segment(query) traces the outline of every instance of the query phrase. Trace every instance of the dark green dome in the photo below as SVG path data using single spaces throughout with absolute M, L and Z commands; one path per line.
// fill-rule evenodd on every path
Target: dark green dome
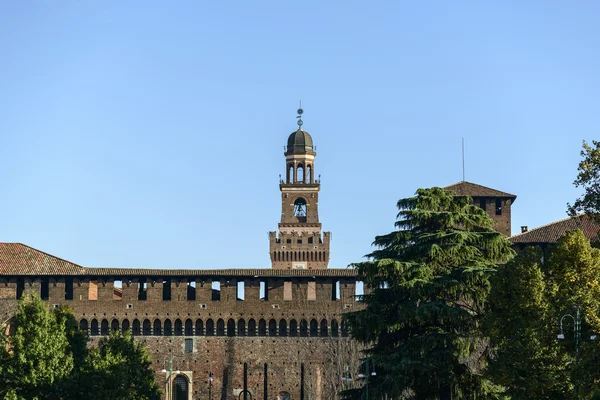
M 309 133 L 298 129 L 289 136 L 287 143 L 287 152 L 302 153 L 313 152 L 313 143 L 312 138 Z

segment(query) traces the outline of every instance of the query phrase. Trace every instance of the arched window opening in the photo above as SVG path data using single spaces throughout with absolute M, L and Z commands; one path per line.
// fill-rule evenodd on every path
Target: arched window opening
M 294 216 L 298 218 L 298 222 L 306 222 L 307 210 L 307 204 L 305 199 L 300 197 L 295 200 L 294 205 Z
M 105 319 L 103 319 L 101 323 L 101 335 L 104 336 L 109 334 L 109 325 L 107 320 Z
M 130 324 L 128 319 L 124 319 L 121 326 L 123 334 L 127 332 L 130 328 Z
M 281 319 L 279 323 L 279 336 L 287 336 L 287 321 L 283 319 Z
M 300 336 L 303 337 L 307 337 L 308 335 L 307 321 L 303 319 L 300 323 Z
M 139 336 L 141 332 L 140 331 L 140 322 L 138 319 L 134 319 L 132 326 L 132 332 L 133 336 Z
M 204 334 L 204 330 L 203 321 L 200 319 L 199 318 L 196 322 L 195 327 L 195 335 L 198 336 L 203 336 Z
M 312 183 L 312 167 L 311 165 L 307 165 L 306 173 L 306 177 L 305 182 L 308 183 Z
M 173 383 L 173 390 L 171 398 L 173 400 L 188 400 L 188 381 L 183 375 L 179 375 L 174 378 Z
M 341 329 L 341 336 L 343 337 L 347 337 L 348 335 L 348 330 L 346 325 L 342 320 Z
M 97 336 L 99 332 L 98 331 L 98 321 L 95 319 L 94 318 L 91 322 L 91 336 Z
M 250 319 L 248 322 L 248 336 L 256 336 L 256 323 L 254 319 Z
M 88 328 L 88 321 L 85 319 L 81 319 L 83 320 L 80 320 L 79 328 L 81 332 L 83 332 L 87 334 Z
M 294 183 L 293 170 L 293 165 L 288 163 L 287 176 L 286 182 L 289 183 Z
M 193 324 L 191 319 L 187 319 L 185 322 L 185 333 L 184 331 L 185 336 L 192 336 L 193 334 Z
M 296 177 L 296 181 L 304 183 L 304 169 L 303 164 L 299 164 L 297 168 Z
M 321 261 L 321 252 L 318 252 L 318 261 Z
M 337 320 L 333 319 L 331 323 L 331 336 L 336 337 L 339 335 L 338 330 L 338 324 Z
M 151 328 L 151 324 L 149 320 L 147 319 L 146 318 L 143 322 L 143 335 L 146 336 L 150 336 L 152 333 Z
M 172 336 L 172 324 L 169 318 L 164 321 L 163 329 L 164 335 L 167 336 Z
M 235 327 L 235 322 L 233 319 L 229 319 L 227 323 L 227 336 L 232 337 L 232 336 L 236 336 Z
M 310 335 L 311 337 L 315 337 L 318 336 L 318 322 L 314 319 L 312 319 L 310 323 Z
M 291 400 L 291 396 L 290 393 L 286 392 L 280 392 L 278 395 L 278 396 L 277 400 Z
M 277 334 L 277 322 L 273 319 L 272 318 L 269 322 L 269 336 L 276 336 Z
M 244 319 L 240 319 L 237 324 L 238 336 L 246 336 L 246 332 L 245 330 L 246 328 Z
M 156 336 L 161 336 L 162 332 L 161 331 L 161 321 L 157 319 L 157 320 L 154 321 L 153 328 L 153 335 Z
M 327 320 L 323 319 L 321 322 L 320 327 L 320 336 L 325 337 L 329 336 L 328 335 L 328 327 Z
M 176 319 L 174 326 L 174 330 L 175 336 L 182 336 L 183 334 L 183 325 L 181 320 L 180 319 Z
M 294 319 L 293 318 L 290 322 L 289 327 L 289 336 L 294 337 L 296 337 L 298 333 L 297 332 L 297 321 Z
M 218 319 L 217 324 L 217 331 L 216 335 L 219 336 L 225 336 L 225 323 L 223 319 Z
M 206 336 L 214 336 L 214 323 L 212 319 L 208 319 L 206 322 Z
M 258 326 L 259 331 L 258 335 L 261 336 L 266 336 L 266 322 L 264 319 L 260 319 L 259 322 L 259 328 Z

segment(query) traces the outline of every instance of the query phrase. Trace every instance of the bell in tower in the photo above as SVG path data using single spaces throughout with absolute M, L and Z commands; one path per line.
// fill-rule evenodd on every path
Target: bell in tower
M 298 129 L 289 136 L 284 154 L 286 161 L 286 171 L 285 180 L 280 180 L 280 188 L 282 199 L 282 209 L 278 232 L 270 232 L 270 255 L 273 268 L 286 269 L 327 269 L 329 259 L 330 237 L 330 232 L 321 232 L 321 226 L 318 215 L 318 196 L 320 188 L 320 181 L 314 178 L 315 174 L 315 160 L 316 154 L 312 139 L 309 133 L 302 130 L 303 123 L 302 118 L 303 110 L 298 108 Z

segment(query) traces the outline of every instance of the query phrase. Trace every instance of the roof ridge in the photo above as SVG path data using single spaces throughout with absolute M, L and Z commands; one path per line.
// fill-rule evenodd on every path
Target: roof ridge
M 45 255 L 70 264 L 74 265 L 83 269 L 85 269 L 85 267 L 79 264 L 77 264 L 71 261 L 69 261 L 60 257 L 58 257 L 33 247 L 19 242 L 15 242 L 10 244 L 17 244 L 28 248 L 43 254 Z
M 547 227 L 553 225 L 570 220 L 575 218 L 579 218 L 588 215 L 584 213 L 583 214 L 579 214 L 575 216 L 569 216 L 565 218 L 545 224 L 529 230 L 525 232 L 523 232 L 510 236 L 510 238 L 514 238 L 522 236 L 540 229 L 546 228 Z

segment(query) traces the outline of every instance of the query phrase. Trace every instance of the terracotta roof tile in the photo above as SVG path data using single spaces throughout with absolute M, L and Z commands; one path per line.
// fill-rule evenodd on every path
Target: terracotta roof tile
M 469 182 L 463 181 L 444 187 L 444 189 L 453 191 L 457 194 L 462 196 L 481 197 L 499 197 L 516 199 L 517 196 L 512 194 Z
M 192 276 L 269 277 L 309 277 L 313 276 L 326 277 L 354 277 L 358 274 L 352 269 L 338 269 L 332 268 L 321 270 L 294 270 L 266 268 L 262 269 L 190 269 L 186 270 L 162 269 L 109 268 L 98 268 L 84 267 L 67 261 L 19 243 L 0 243 L 0 275 L 82 275 L 123 277 L 128 276 Z
M 587 215 L 583 214 L 576 217 L 571 217 L 532 229 L 526 232 L 515 235 L 508 239 L 514 244 L 524 244 L 555 243 L 567 232 L 579 229 L 583 231 L 586 237 L 591 240 L 598 239 L 598 234 L 600 231 L 600 224 Z

